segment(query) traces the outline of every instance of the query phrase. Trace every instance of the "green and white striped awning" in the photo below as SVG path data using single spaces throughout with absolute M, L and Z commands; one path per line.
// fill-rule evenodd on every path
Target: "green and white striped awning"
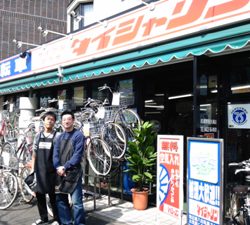
M 13 92 L 18 92 L 32 88 L 39 88 L 54 85 L 61 83 L 75 82 L 79 80 L 93 79 L 93 78 L 115 74 L 126 71 L 131 71 L 135 69 L 141 69 L 141 68 L 154 66 L 160 64 L 164 64 L 173 62 L 177 60 L 182 60 L 188 58 L 188 57 L 214 54 L 218 54 L 223 52 L 247 48 L 250 46 L 250 24 L 246 24 L 237 27 L 225 29 L 217 32 L 204 33 L 201 35 L 177 41 L 170 42 L 153 47 L 149 47 L 131 52 L 118 55 L 95 61 L 79 64 L 81 65 L 72 65 L 71 67 L 65 68 L 63 72 L 64 76 L 62 80 L 60 81 L 57 75 L 57 71 L 48 72 L 20 79 L 10 81 L 0 84 L 0 94 L 5 94 Z

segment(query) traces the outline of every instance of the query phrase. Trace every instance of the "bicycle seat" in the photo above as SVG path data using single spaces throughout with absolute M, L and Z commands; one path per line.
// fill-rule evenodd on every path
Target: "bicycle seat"
M 248 186 L 244 185 L 238 185 L 233 188 L 233 193 L 238 194 L 247 194 L 248 190 Z

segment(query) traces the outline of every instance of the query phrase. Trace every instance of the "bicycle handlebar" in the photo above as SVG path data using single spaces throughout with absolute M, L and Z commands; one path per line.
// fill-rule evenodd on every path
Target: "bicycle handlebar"
M 229 167 L 233 166 L 237 166 L 242 168 L 240 168 L 235 170 L 235 174 L 237 174 L 241 172 L 250 172 L 250 160 L 244 160 L 246 161 L 238 162 L 232 162 L 228 164 Z
M 93 108 L 102 104 L 102 101 L 94 99 L 88 98 L 87 100 L 83 102 L 84 107 L 88 107 L 88 106 L 92 108 Z
M 3 102 L 2 106 L 9 105 L 10 103 L 8 100 L 4 102 Z
M 48 100 L 48 103 L 51 103 L 58 102 L 58 99 L 52 98 L 54 99 Z
M 235 174 L 237 174 L 241 172 L 250 172 L 250 168 L 245 168 L 241 169 L 237 169 L 235 170 Z
M 46 108 L 42 107 L 34 111 L 37 112 L 41 112 L 46 110 L 44 109 Z
M 234 166 L 240 166 L 242 164 L 235 162 L 230 163 L 228 165 L 229 167 Z
M 105 83 L 103 86 L 99 87 L 98 86 L 98 91 L 102 91 L 106 89 L 107 89 L 112 93 L 113 93 L 110 87 Z

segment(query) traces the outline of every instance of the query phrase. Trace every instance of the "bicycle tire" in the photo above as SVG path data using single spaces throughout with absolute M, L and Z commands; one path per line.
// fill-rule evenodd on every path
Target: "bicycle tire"
M 118 124 L 112 122 L 108 122 L 104 124 L 104 125 L 101 132 L 101 137 L 108 145 L 111 150 L 112 159 L 119 159 L 123 157 L 125 153 L 127 146 L 127 140 L 125 132 L 123 128 Z
M 19 185 L 20 191 L 24 201 L 27 203 L 31 202 L 33 200 L 34 196 L 33 196 L 31 191 L 26 185 L 24 181 L 26 177 L 30 174 L 30 169 L 26 167 L 23 167 L 20 173 L 20 180 Z
M 114 118 L 114 122 L 121 125 L 126 133 L 127 139 L 128 140 L 130 141 L 134 139 L 134 134 L 133 129 L 137 128 L 141 126 L 141 120 L 139 116 L 134 110 L 125 108 L 120 110 L 116 113 Z
M 0 187 L 0 209 L 6 209 L 10 207 L 14 202 L 17 196 L 18 190 L 18 183 L 17 179 L 15 175 L 8 171 L 2 170 L 0 173 L 1 173 L 0 180 L 1 178 Z
M 87 146 L 87 158 L 89 162 L 90 167 L 91 167 L 95 174 L 105 176 L 108 174 L 111 168 L 112 164 L 112 159 L 111 154 L 109 150 L 109 147 L 105 141 L 97 137 L 94 137 L 90 139 L 90 141 Z

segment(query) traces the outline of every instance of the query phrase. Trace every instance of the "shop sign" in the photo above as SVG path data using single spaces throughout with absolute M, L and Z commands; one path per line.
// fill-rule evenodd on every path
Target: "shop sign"
M 28 53 L 27 56 L 24 58 L 22 58 L 18 56 L 16 56 L 7 60 L 0 62 L 0 82 L 3 81 L 14 78 L 19 77 L 18 75 L 24 75 L 24 73 L 31 71 L 31 57 Z
M 228 128 L 239 129 L 249 129 L 250 127 L 250 120 L 249 116 L 250 108 L 250 104 L 230 104 L 232 105 L 228 105 Z
M 188 224 L 201 225 L 208 225 L 223 224 L 223 193 L 223 139 L 191 138 L 187 138 L 187 156 L 188 160 L 187 167 L 188 174 L 187 179 L 187 193 L 188 213 L 187 218 Z
M 194 33 L 200 33 L 212 28 L 216 28 L 233 23 L 245 20 L 249 20 L 250 6 L 250 0 L 192 0 L 185 0 L 181 1 L 171 0 L 162 0 L 153 3 L 155 6 L 153 10 L 146 6 L 108 20 L 108 25 L 104 26 L 101 24 L 94 25 L 79 32 L 71 34 L 66 37 L 59 39 L 32 50 L 33 55 L 32 60 L 32 70 L 37 71 L 49 70 L 55 68 L 59 65 L 66 66 L 86 61 L 92 61 L 97 59 L 97 58 L 138 48 L 155 43 L 159 44 L 161 42 Z
M 180 219 L 183 208 L 183 136 L 177 135 L 158 135 L 157 140 L 157 150 L 158 154 L 157 163 L 157 207 L 160 211 L 172 216 L 178 219 Z

